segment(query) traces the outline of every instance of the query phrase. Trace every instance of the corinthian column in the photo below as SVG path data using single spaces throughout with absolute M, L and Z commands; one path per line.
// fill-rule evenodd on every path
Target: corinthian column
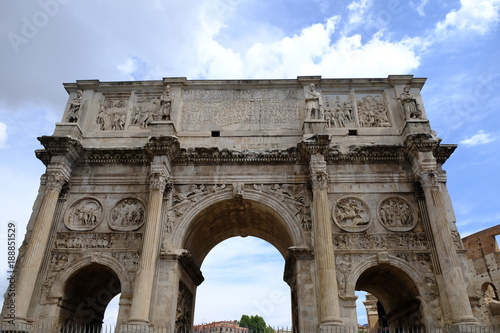
M 446 293 L 450 311 L 451 321 L 455 324 L 464 324 L 477 323 L 473 315 L 468 296 L 467 289 L 453 240 L 446 213 L 445 200 L 444 202 L 442 192 L 447 190 L 444 184 L 437 181 L 438 172 L 434 170 L 427 170 L 421 172 L 418 177 L 424 193 L 425 201 L 425 207 L 427 211 L 428 221 L 425 221 L 431 230 L 438 262 L 436 275 L 442 275 L 443 279 L 438 279 L 439 287 L 444 289 Z
M 315 254 L 319 279 L 319 301 L 320 309 L 319 313 L 321 326 L 337 325 L 341 324 L 338 297 L 338 289 L 335 268 L 335 261 L 332 238 L 332 234 L 330 212 L 327 191 L 328 175 L 326 169 L 326 163 L 323 156 L 319 153 L 311 156 L 310 166 L 313 189 L 312 219 L 314 232 L 315 250 Z
M 20 268 L 19 275 L 19 279 L 16 285 L 16 319 L 22 322 L 26 322 L 31 299 L 39 272 L 42 264 L 50 234 L 51 227 L 59 195 L 63 186 L 69 179 L 69 168 L 65 168 L 60 166 L 48 166 L 46 176 L 45 193 L 40 206 L 37 217 L 36 217 L 30 239 L 27 245 L 25 255 Z
M 133 295 L 129 323 L 135 325 L 143 325 L 149 323 L 149 317 L 151 300 L 153 292 L 153 285 L 157 260 L 159 252 L 160 239 L 161 233 L 161 212 L 163 195 L 167 182 L 167 171 L 157 167 L 156 170 L 152 167 L 153 171 L 150 177 L 150 190 L 145 229 L 143 240 L 143 246 L 141 258 L 141 265 L 137 273 Z

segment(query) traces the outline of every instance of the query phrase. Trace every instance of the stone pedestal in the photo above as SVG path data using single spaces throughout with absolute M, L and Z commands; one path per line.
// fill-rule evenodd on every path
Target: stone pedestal
M 56 127 L 54 131 L 54 136 L 67 136 L 77 140 L 81 140 L 82 138 L 82 131 L 78 123 L 56 123 Z
M 176 136 L 177 134 L 175 126 L 173 122 L 173 121 L 168 120 L 170 121 L 153 121 L 149 126 L 151 130 L 151 136 Z
M 322 119 L 316 120 L 312 119 L 310 120 L 305 120 L 302 129 L 305 135 L 309 136 L 315 134 L 324 134 L 326 130 L 326 121 Z

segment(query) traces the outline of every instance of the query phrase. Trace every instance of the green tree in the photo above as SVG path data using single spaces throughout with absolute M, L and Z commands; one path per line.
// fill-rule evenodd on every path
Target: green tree
M 250 333 L 274 333 L 274 329 L 266 324 L 265 320 L 261 317 L 257 315 L 253 316 L 243 315 L 242 316 L 239 322 L 239 326 L 249 328 Z

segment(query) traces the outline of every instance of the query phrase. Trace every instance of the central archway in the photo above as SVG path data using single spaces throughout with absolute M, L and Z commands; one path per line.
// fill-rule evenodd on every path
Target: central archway
M 232 190 L 217 194 L 217 201 L 213 196 L 201 201 L 190 211 L 191 216 L 184 217 L 185 228 L 179 228 L 184 230 L 181 247 L 189 252 L 193 262 L 198 268 L 202 266 L 203 261 L 209 252 L 217 245 L 227 239 L 239 236 L 243 237 L 250 236 L 259 238 L 267 242 L 276 248 L 285 260 L 290 261 L 290 248 L 305 247 L 305 241 L 297 218 L 292 209 L 279 199 L 262 192 L 249 190 L 245 192 L 243 196 L 233 196 Z M 287 282 L 291 288 L 292 302 L 293 306 L 292 313 L 292 321 L 295 325 L 299 322 L 297 313 L 300 306 L 294 291 L 296 278 L 287 278 Z M 292 268 L 284 276 L 294 275 Z M 194 289 L 192 298 L 196 298 Z M 180 289 L 185 288 L 180 284 Z
M 193 257 L 196 264 L 200 267 L 203 260 L 210 250 L 221 242 L 229 238 L 237 236 L 252 236 L 260 238 L 275 246 L 285 259 L 288 253 L 288 248 L 294 246 L 290 230 L 281 216 L 267 205 L 253 200 L 230 200 L 221 201 L 211 205 L 200 212 L 196 216 L 191 222 L 183 247 L 189 251 Z

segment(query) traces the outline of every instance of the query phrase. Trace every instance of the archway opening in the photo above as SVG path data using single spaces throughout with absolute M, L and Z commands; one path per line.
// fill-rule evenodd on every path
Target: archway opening
M 283 280 L 283 272 L 285 261 L 279 252 L 270 244 L 260 239 L 253 237 L 234 237 L 222 242 L 212 249 L 203 262 L 202 269 L 205 280 L 197 289 L 194 325 L 204 324 L 223 320 L 227 321 L 240 320 L 242 315 L 257 315 L 263 318 L 267 324 L 276 327 L 291 327 L 291 311 L 290 288 Z
M 193 261 L 198 267 L 202 266 L 208 253 L 219 244 L 231 238 L 230 244 L 236 241 L 243 241 L 242 245 L 249 242 L 254 244 L 259 243 L 259 248 L 276 251 L 281 258 L 279 264 L 280 276 L 279 281 L 285 286 L 286 296 L 281 294 L 284 288 L 264 291 L 265 295 L 260 295 L 260 300 L 254 300 L 260 307 L 261 316 L 265 318 L 262 314 L 267 314 L 274 311 L 272 307 L 278 306 L 287 307 L 289 314 L 292 310 L 290 304 L 275 304 L 283 301 L 283 297 L 290 299 L 291 290 L 283 280 L 284 264 L 288 254 L 288 249 L 295 245 L 290 227 L 282 216 L 273 208 L 268 205 L 257 201 L 239 198 L 223 200 L 211 205 L 200 212 L 190 222 L 183 246 L 192 255 Z M 252 315 L 259 314 L 259 309 L 254 313 L 241 313 L 238 318 L 222 318 L 219 320 L 239 320 L 242 314 Z M 229 302 L 245 302 L 245 299 L 238 299 L 237 293 Z M 229 247 L 225 251 L 230 254 L 233 249 Z M 208 269 L 207 264 L 202 269 Z M 201 316 L 200 321 L 206 319 Z M 287 221 L 291 224 L 296 221 Z M 250 248 L 255 245 L 246 245 Z M 243 240 L 237 236 L 245 237 Z M 293 313 L 287 317 L 293 317 Z
M 387 328 L 395 329 L 400 328 L 418 328 L 423 326 L 422 308 L 417 287 L 410 277 L 400 269 L 389 264 L 380 264 L 369 268 L 362 273 L 358 279 L 355 289 L 367 292 L 366 299 L 363 303 L 365 306 L 367 313 L 368 324 L 371 330 L 375 330 Z
M 62 300 L 60 304 L 60 323 L 67 329 L 73 329 L 84 332 L 89 332 L 97 330 L 102 326 L 105 310 L 109 303 L 115 296 L 121 292 L 121 284 L 119 279 L 115 272 L 107 266 L 95 263 L 93 263 L 76 271 L 67 281 L 65 286 Z

